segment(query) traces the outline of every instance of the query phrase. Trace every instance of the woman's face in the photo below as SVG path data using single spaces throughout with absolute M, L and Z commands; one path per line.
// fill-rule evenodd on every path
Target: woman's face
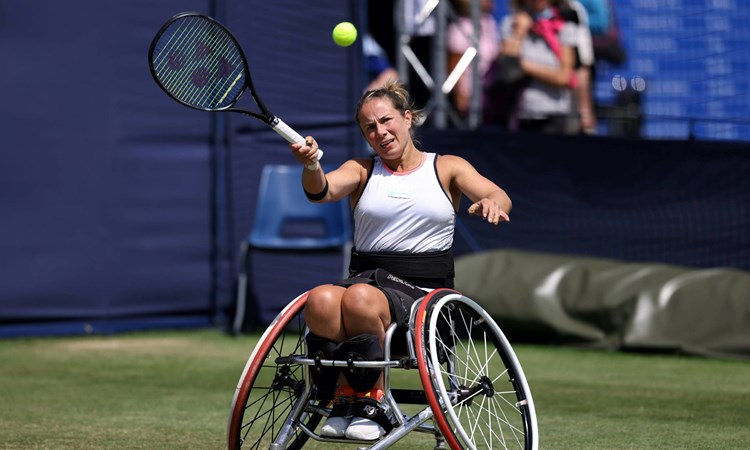
M 359 125 L 364 137 L 376 153 L 385 160 L 401 159 L 405 150 L 412 142 L 410 131 L 411 127 L 411 111 L 407 110 L 403 115 L 393 105 L 390 99 L 383 97 L 370 99 L 362 107 L 359 114 Z

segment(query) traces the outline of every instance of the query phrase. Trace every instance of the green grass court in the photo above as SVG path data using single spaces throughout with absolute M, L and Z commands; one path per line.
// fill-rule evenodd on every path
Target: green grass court
M 150 332 L 105 336 L 0 340 L 0 449 L 225 449 L 226 420 L 235 386 L 257 336 L 234 338 L 215 330 L 179 332 Z M 750 449 L 750 362 L 673 356 L 605 352 L 564 347 L 517 345 L 516 350 L 531 386 L 537 408 L 542 449 Z M 428 435 L 413 434 L 395 449 L 432 448 L 433 442 Z M 312 443 L 305 448 L 331 448 L 335 446 Z

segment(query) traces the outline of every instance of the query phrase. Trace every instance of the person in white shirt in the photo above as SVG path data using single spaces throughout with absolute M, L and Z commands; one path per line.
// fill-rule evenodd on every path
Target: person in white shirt
M 517 113 L 518 129 L 522 131 L 555 134 L 568 134 L 569 119 L 573 111 L 572 93 L 577 81 L 574 70 L 575 58 L 574 50 L 578 38 L 576 25 L 562 17 L 558 5 L 561 0 L 510 0 L 510 12 L 501 20 L 502 50 L 503 55 L 520 57 L 521 67 L 529 80 L 521 91 Z
M 371 158 L 353 158 L 326 174 L 316 160 L 318 143 L 309 135 L 303 143 L 289 145 L 295 157 L 303 165 L 302 186 L 309 199 L 316 202 L 338 201 L 348 196 L 354 217 L 354 244 L 349 272 L 351 277 L 338 283 L 317 286 L 309 292 L 303 316 L 310 332 L 307 339 L 309 354 L 328 359 L 346 359 L 351 356 L 369 360 L 382 360 L 385 331 L 392 322 L 407 327 L 411 304 L 424 294 L 423 288 L 453 287 L 454 270 L 451 251 L 456 213 L 463 194 L 473 202 L 467 211 L 494 225 L 510 220 L 511 200 L 504 190 L 481 174 L 464 158 L 425 152 L 415 146 L 413 132 L 423 113 L 414 108 L 407 92 L 399 82 L 393 80 L 382 87 L 364 93 L 358 104 L 355 116 L 364 137 L 376 154 Z M 368 440 L 380 438 L 392 425 L 382 402 L 383 383 L 380 371 L 371 369 L 350 372 L 328 367 L 315 372 L 313 381 L 321 399 L 334 398 L 333 411 L 320 432 L 325 436 Z

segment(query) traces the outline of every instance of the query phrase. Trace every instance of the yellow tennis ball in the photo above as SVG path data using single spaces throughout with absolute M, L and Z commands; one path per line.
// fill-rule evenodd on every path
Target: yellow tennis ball
M 332 34 L 333 39 L 336 44 L 343 47 L 347 47 L 351 45 L 356 41 L 357 35 L 357 29 L 352 23 L 348 22 L 342 22 L 334 27 Z

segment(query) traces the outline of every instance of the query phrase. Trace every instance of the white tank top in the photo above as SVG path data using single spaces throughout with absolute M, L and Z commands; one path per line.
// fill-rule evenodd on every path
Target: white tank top
M 373 158 L 373 167 L 371 175 L 353 213 L 354 221 L 354 245 L 357 250 L 363 252 L 408 252 L 419 253 L 446 250 L 452 248 L 456 214 L 453 205 L 438 179 L 434 153 L 424 153 L 423 161 L 418 167 L 408 172 L 395 173 L 384 165 L 379 157 Z

